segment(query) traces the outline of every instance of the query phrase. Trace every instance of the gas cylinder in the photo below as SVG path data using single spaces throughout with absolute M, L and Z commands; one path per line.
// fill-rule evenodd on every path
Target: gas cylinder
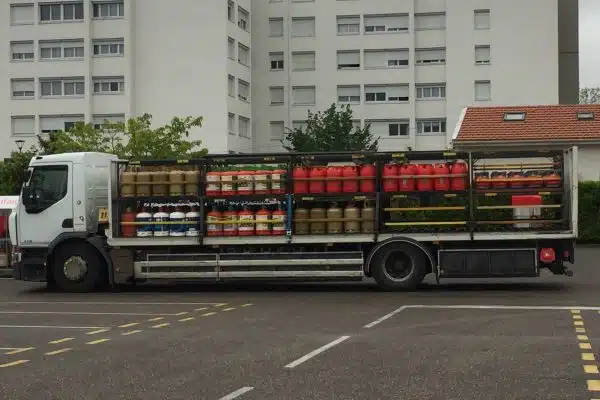
M 360 167 L 360 175 L 362 179 L 360 181 L 360 193 L 371 193 L 375 192 L 375 185 L 376 169 L 373 164 L 365 164 Z
M 137 173 L 136 182 L 137 182 L 136 187 L 136 196 L 140 197 L 151 196 L 151 176 L 150 172 L 146 170 L 143 170 Z
M 342 177 L 342 169 L 338 166 L 328 166 L 326 170 L 327 181 L 326 182 L 326 189 L 327 193 L 342 193 L 342 179 L 334 179 Z
M 280 169 L 275 169 L 277 170 L 271 171 L 270 177 L 271 181 L 271 194 L 285 194 L 286 190 L 285 189 L 285 171 Z
M 230 206 L 228 210 L 223 213 L 223 236 L 238 236 L 238 212 L 234 208 Z
M 238 172 L 234 171 L 228 171 L 221 173 L 220 177 L 221 183 L 221 196 L 235 196 L 237 193 L 237 180 Z
M 206 196 L 212 197 L 221 195 L 221 173 L 217 171 L 211 171 L 206 174 Z
M 434 178 L 434 187 L 436 191 L 448 191 L 450 188 L 450 177 L 448 176 L 450 173 L 450 169 L 447 164 L 443 163 L 439 163 L 434 166 L 434 174 L 437 178 Z
M 545 178 L 545 186 L 549 188 L 557 188 L 561 186 L 561 177 L 559 173 L 555 171 L 551 171 Z
M 169 235 L 173 237 L 182 237 L 186 235 L 187 227 L 185 223 L 185 219 L 186 215 L 185 214 L 180 206 L 175 207 L 174 211 L 170 213 L 169 217 L 170 227 L 169 231 Z
M 120 183 L 121 187 L 121 197 L 134 197 L 136 190 L 135 186 L 137 174 L 131 167 L 127 167 L 127 168 L 122 174 L 120 179 L 121 179 Z
M 398 179 L 397 179 L 399 172 L 397 164 L 386 164 L 383 168 L 383 174 L 382 172 L 383 180 L 383 192 L 398 192 Z
M 508 184 L 509 187 L 514 189 L 518 189 L 523 188 L 524 184 L 524 177 L 522 173 L 517 171 L 514 171 L 507 174 Z
M 342 189 L 344 193 L 355 193 L 359 191 L 359 185 L 357 179 L 347 179 L 349 178 L 358 177 L 358 171 L 356 166 L 352 165 L 342 167 L 342 175 L 345 179 L 343 180 Z
M 359 233 L 361 228 L 360 217 L 361 219 L 360 213 L 361 214 L 360 210 L 354 203 L 350 202 L 344 210 L 344 219 L 347 219 L 344 223 L 344 233 L 349 234 L 355 233 Z
M 261 236 L 271 235 L 272 231 L 271 225 L 268 221 L 269 221 L 271 217 L 271 213 L 263 206 L 256 214 L 255 219 L 256 217 L 256 235 Z
M 260 169 L 254 172 L 253 177 L 254 193 L 258 195 L 265 195 L 271 193 L 270 188 L 269 182 L 270 174 L 268 171 Z
M 239 223 L 238 228 L 238 236 L 253 236 L 255 233 L 255 223 L 254 225 L 255 217 L 254 212 L 246 206 L 238 214 L 238 219 Z
M 466 190 L 467 186 L 468 168 L 467 163 L 458 161 L 452 164 L 450 168 L 450 173 L 453 175 L 463 175 L 461 176 L 453 176 L 450 180 L 450 189 L 453 191 L 462 191 Z
M 309 194 L 309 186 L 308 181 L 304 179 L 309 177 L 309 171 L 306 167 L 298 166 L 294 168 L 292 173 L 293 179 L 293 194 Z
M 214 206 L 211 211 L 207 213 L 206 218 L 207 232 L 207 236 L 223 236 L 224 229 L 224 225 L 218 223 L 223 219 L 223 214 Z M 234 234 L 230 236 L 235 236 Z
M 360 216 L 362 221 L 361 224 L 361 232 L 365 234 L 369 234 L 374 233 L 374 229 L 375 221 L 374 223 L 375 215 L 375 208 L 369 205 L 365 205 L 361 210 Z
M 310 168 L 309 175 L 311 179 L 309 182 L 309 192 L 312 194 L 320 194 L 325 192 L 325 180 L 323 179 L 326 175 L 326 168 L 321 166 L 315 166 Z
M 297 235 L 307 235 L 309 232 L 309 223 L 306 221 L 310 219 L 309 214 L 310 216 L 309 209 L 297 207 L 294 213 L 294 233 Z
M 139 237 L 148 237 L 152 236 L 153 231 L 153 227 L 151 223 L 152 221 L 152 214 L 148 210 L 148 209 L 144 207 L 141 212 L 136 215 L 135 222 L 137 223 L 141 223 L 143 224 L 137 225 L 136 234 Z
M 540 188 L 543 186 L 543 182 L 541 174 L 541 172 L 536 170 L 532 170 L 527 172 L 526 175 L 528 179 L 527 180 L 527 186 L 531 188 Z
M 151 174 L 152 186 L 152 194 L 155 196 L 168 196 L 169 192 L 168 181 L 169 180 L 167 171 L 163 169 L 157 169 Z
M 432 165 L 428 164 L 418 164 L 417 167 L 417 176 L 423 176 L 423 178 L 419 177 L 417 179 L 417 187 L 418 191 L 433 191 L 434 188 L 432 176 L 433 174 L 433 169 Z
M 314 206 L 310 211 L 310 234 L 326 234 L 326 222 L 325 224 L 326 216 L 326 210 L 320 206 Z M 312 222 L 312 220 L 319 220 L 321 221 Z
M 493 173 L 492 171 L 490 178 L 492 182 L 492 187 L 495 189 L 503 189 L 507 188 L 507 181 L 506 172 L 495 171 Z
M 331 221 L 328 221 L 326 225 L 328 234 L 338 234 L 342 233 L 343 229 L 343 210 L 339 207 L 337 203 L 333 202 L 327 210 L 326 218 Z
M 190 196 L 197 196 L 198 194 L 199 175 L 197 169 L 189 170 L 184 171 L 184 191 L 185 195 Z
M 169 225 L 166 223 L 169 222 L 169 214 L 165 211 L 165 207 L 160 207 L 157 212 L 153 214 L 154 230 L 154 237 L 162 237 L 169 236 Z
M 180 196 L 184 194 L 184 172 L 181 170 L 173 170 L 169 172 L 169 196 Z
M 475 185 L 476 189 L 481 190 L 486 190 L 490 188 L 491 186 L 489 175 L 489 172 L 477 172 L 479 173 L 475 173 Z
M 416 187 L 416 180 L 415 176 L 417 175 L 417 165 L 413 164 L 403 164 L 399 169 L 399 174 L 400 178 L 399 181 L 398 188 L 400 192 L 410 192 L 415 191 Z
M 245 170 L 237 172 L 237 195 L 252 195 L 254 192 L 254 183 L 253 179 L 254 175 L 254 171 Z
M 272 229 L 272 235 L 285 235 L 286 231 L 286 212 L 279 208 L 273 212 L 271 218 L 273 222 Z
M 189 237 L 194 237 L 199 236 L 199 229 L 198 229 L 200 218 L 200 214 L 197 206 L 192 206 L 190 211 L 185 214 L 186 226 L 186 230 L 185 235 Z
M 136 234 L 136 228 L 134 224 L 121 224 L 121 233 L 123 237 L 134 237 Z M 135 222 L 136 218 L 136 213 L 132 211 L 132 207 L 127 207 L 125 211 L 121 216 L 121 222 L 128 223 Z

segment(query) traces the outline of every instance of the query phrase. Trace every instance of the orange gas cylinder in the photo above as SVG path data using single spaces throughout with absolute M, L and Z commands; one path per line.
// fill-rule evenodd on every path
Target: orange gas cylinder
M 449 175 L 450 173 L 450 169 L 447 164 L 443 163 L 434 165 L 434 174 L 437 178 L 434 178 L 434 187 L 436 191 L 448 191 L 450 188 L 450 179 Z
M 223 225 L 219 223 L 223 219 L 223 214 L 213 207 L 212 211 L 208 212 L 206 218 L 207 232 L 207 236 L 223 236 Z
M 560 174 L 555 171 L 551 171 L 545 178 L 545 183 L 546 187 L 551 188 L 556 188 L 561 186 L 561 178 Z
M 238 219 L 239 223 L 238 228 L 238 236 L 253 236 L 255 233 L 255 226 L 254 222 L 255 220 L 255 216 L 254 212 L 245 207 L 243 210 L 238 213 Z
M 416 186 L 416 181 L 415 177 L 418 173 L 417 165 L 413 164 L 405 164 L 400 167 L 399 172 L 400 177 L 399 184 L 399 192 L 410 192 L 415 190 Z
M 492 182 L 491 183 L 493 188 L 496 189 L 503 189 L 507 188 L 507 177 L 505 173 L 496 171 L 491 173 L 491 178 Z
M 273 221 L 278 221 L 273 223 L 272 228 L 272 235 L 285 235 L 286 231 L 286 212 L 281 209 L 278 209 L 272 213 L 271 217 Z
M 490 189 L 489 173 L 487 172 L 478 172 L 480 173 L 475 173 L 475 177 L 474 177 L 476 189 L 481 190 L 485 190 Z
M 326 168 L 321 166 L 315 166 L 310 168 L 309 175 L 311 179 L 309 183 L 309 192 L 312 194 L 320 194 L 325 192 L 325 180 L 323 179 L 326 175 Z
M 326 182 L 326 189 L 327 193 L 342 193 L 342 183 L 341 179 L 331 179 L 334 178 L 340 178 L 342 175 L 342 169 L 338 166 L 328 166 L 326 171 L 326 175 L 328 179 Z
M 417 179 L 417 191 L 433 191 L 434 187 L 434 181 L 432 177 L 434 170 L 432 165 L 428 164 L 418 164 L 417 167 L 417 175 L 419 176 Z M 423 178 L 420 177 L 423 176 Z
M 376 169 L 373 164 L 367 164 L 360 167 L 360 175 L 363 179 L 360 180 L 360 193 L 371 193 L 375 192 L 375 185 Z
M 526 180 L 527 184 L 528 187 L 533 188 L 540 188 L 543 186 L 543 182 L 541 174 L 541 172 L 539 171 L 533 170 L 535 171 L 529 171 L 525 174 L 527 178 Z
M 221 174 L 221 195 L 226 196 L 235 196 L 237 193 L 237 179 L 238 171 L 227 171 L 222 173 Z
M 285 178 L 286 171 L 278 169 L 271 172 L 271 194 L 285 194 L 286 191 Z
M 308 168 L 299 166 L 294 168 L 292 173 L 293 181 L 293 194 L 309 194 L 309 189 L 308 191 L 309 186 L 308 181 L 304 179 L 309 177 L 309 173 Z
M 254 192 L 254 176 L 255 172 L 246 170 L 237 172 L 237 195 L 252 195 Z
M 223 236 L 238 236 L 238 213 L 230 206 L 229 210 L 223 213 L 223 222 L 226 222 L 223 226 Z
M 136 236 L 136 228 L 135 224 L 121 224 L 121 233 L 123 237 L 132 237 Z M 128 207 L 125 212 L 121 216 L 121 222 L 128 223 L 135 222 L 136 218 L 136 213 L 132 211 L 132 209 Z
M 255 217 L 256 219 L 256 235 L 262 236 L 271 235 L 272 230 L 271 225 L 268 221 L 270 220 L 271 214 L 267 209 L 263 207 L 262 209 L 257 212 Z
M 397 178 L 399 174 L 398 166 L 395 164 L 388 164 L 384 165 L 382 174 L 383 178 L 383 192 L 398 192 L 398 180 Z
M 522 173 L 517 171 L 518 172 L 511 172 L 507 174 L 508 184 L 509 187 L 514 189 L 518 189 L 523 188 L 524 184 L 524 178 Z
M 221 195 L 221 172 L 211 171 L 206 174 L 206 196 L 212 197 Z
M 461 191 L 466 190 L 467 186 L 468 170 L 468 165 L 464 162 L 456 162 L 451 165 L 450 172 L 452 175 L 456 175 L 451 178 L 450 183 L 450 189 L 454 191 Z
M 342 189 L 344 193 L 355 193 L 359 191 L 358 180 L 352 179 L 347 179 L 350 178 L 358 177 L 358 172 L 357 167 L 353 165 L 349 166 L 351 165 L 342 167 L 342 175 L 345 179 L 343 180 Z

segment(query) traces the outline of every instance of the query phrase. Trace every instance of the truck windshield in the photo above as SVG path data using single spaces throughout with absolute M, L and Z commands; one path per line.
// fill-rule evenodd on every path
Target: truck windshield
M 65 165 L 53 165 L 51 166 L 37 166 L 33 168 L 29 181 L 27 184 L 30 188 L 41 190 L 44 194 L 43 199 L 44 197 L 42 208 L 46 209 L 60 200 L 67 194 L 68 186 L 68 167 Z

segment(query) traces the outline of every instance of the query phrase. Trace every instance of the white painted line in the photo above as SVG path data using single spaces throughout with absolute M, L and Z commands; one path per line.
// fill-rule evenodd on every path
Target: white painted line
M 148 319 L 149 322 L 153 322 L 158 321 L 164 319 L 164 317 L 158 317 L 154 318 Z
M 395 310 L 364 326 L 364 328 L 371 328 L 388 319 L 401 312 L 411 306 L 405 306 L 400 307 Z
M 66 301 L 59 302 L 53 301 L 54 302 L 40 301 L 25 301 L 23 302 L 0 302 L 0 304 L 42 304 L 47 305 L 58 304 L 65 305 L 63 304 L 84 305 L 120 305 L 118 306 L 127 305 L 219 305 L 224 303 L 198 302 L 100 302 Z
M 200 307 L 202 308 L 197 308 L 193 310 L 195 311 L 200 311 L 207 310 L 207 307 Z
M 128 313 L 106 312 L 75 312 L 47 311 L 0 311 L 0 314 L 39 314 L 62 315 L 108 315 L 139 316 L 155 316 L 159 315 L 166 316 L 172 316 L 178 314 L 170 313 Z
M 227 308 L 221 310 L 223 311 L 230 311 L 235 310 L 235 307 L 231 307 Z
M 27 348 L 20 348 L 16 350 L 14 350 L 4 353 L 4 354 L 8 355 L 12 355 L 20 353 L 27 351 L 33 350 L 35 348 L 33 347 L 29 347 Z
M 13 350 L 18 349 L 20 348 L 10 347 L 0 347 L 0 350 Z
M 174 315 L 179 316 L 180 316 L 188 314 L 188 312 L 180 312 Z
M 72 348 L 65 348 L 61 349 L 45 353 L 45 355 L 54 355 L 59 354 L 72 350 Z
M 109 331 L 111 329 L 101 329 L 92 331 L 85 333 L 88 335 L 93 335 Z
M 68 337 L 67 338 L 57 339 L 59 340 L 50 341 L 49 344 L 58 344 L 73 340 L 76 338 Z
M 36 325 L 0 325 L 0 328 L 25 328 L 42 329 L 46 328 L 51 329 L 102 329 L 107 328 L 109 327 L 93 326 L 58 326 Z
M 120 335 L 126 336 L 142 332 L 142 330 L 133 330 L 131 331 L 125 332 Z
M 92 345 L 103 343 L 111 340 L 107 338 L 103 338 L 105 339 L 100 339 L 93 341 L 88 342 L 85 344 Z
M 0 368 L 4 368 L 18 365 L 23 364 L 29 362 L 29 360 L 19 360 L 15 361 L 3 364 L 0 364 Z
M 154 329 L 166 327 L 170 325 L 170 323 L 164 323 L 160 324 L 152 326 L 152 328 L 156 328 Z
M 303 363 L 321 353 L 333 347 L 350 338 L 350 336 L 342 336 L 337 339 L 321 347 L 290 363 L 285 366 L 285 368 L 293 368 Z
M 518 306 L 496 305 L 407 305 L 404 307 L 414 309 L 479 309 L 484 310 L 488 309 L 507 310 L 570 310 L 574 308 L 579 310 L 594 311 L 600 310 L 600 307 L 584 306 Z
M 235 399 L 244 394 L 254 389 L 253 387 L 243 387 L 219 399 L 220 400 L 230 400 Z
M 125 328 L 134 326 L 140 324 L 136 322 L 132 322 L 134 323 L 130 323 L 117 326 L 120 328 Z

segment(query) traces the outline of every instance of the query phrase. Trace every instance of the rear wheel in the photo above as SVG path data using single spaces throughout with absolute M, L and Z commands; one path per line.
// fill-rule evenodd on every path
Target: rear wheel
M 57 249 L 54 256 L 53 265 L 53 275 L 55 284 L 57 289 L 64 292 L 77 292 L 79 293 L 90 292 L 97 288 L 102 282 L 107 267 L 105 262 L 94 247 L 88 244 L 82 243 L 75 244 L 66 244 Z
M 424 278 L 427 272 L 427 258 L 423 251 L 413 245 L 406 243 L 390 243 L 377 250 L 371 261 L 371 269 L 372 275 L 378 284 L 383 288 L 387 290 L 415 290 Z

